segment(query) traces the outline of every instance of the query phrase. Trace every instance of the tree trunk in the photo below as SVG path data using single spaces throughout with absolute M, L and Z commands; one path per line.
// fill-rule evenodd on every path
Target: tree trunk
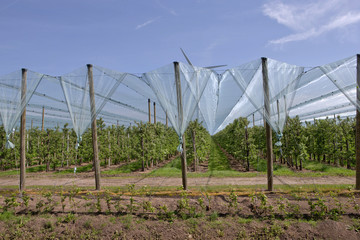
M 192 131 L 192 141 L 193 145 L 194 161 L 194 171 L 196 172 L 198 169 L 198 162 L 196 150 L 196 133 L 194 128 Z
M 49 172 L 50 170 L 50 160 L 46 160 L 46 172 Z
M 142 156 L 142 170 L 144 173 L 145 169 L 145 164 L 144 149 L 144 140 L 142 136 L 141 138 L 141 142 Z
M 249 171 L 249 147 L 248 136 L 248 132 L 247 125 L 245 129 L 245 133 L 246 149 L 246 158 L 247 162 L 246 167 L 246 171 Z
M 347 155 L 346 153 L 347 161 L 347 169 L 351 169 L 350 160 L 349 153 L 348 155 L 349 149 L 349 142 L 350 141 L 346 140 L 346 149 Z

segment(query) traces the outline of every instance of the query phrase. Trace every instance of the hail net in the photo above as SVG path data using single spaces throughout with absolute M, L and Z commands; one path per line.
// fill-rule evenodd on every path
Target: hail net
M 6 148 L 14 148 L 14 144 L 10 142 L 10 136 L 15 130 L 15 128 L 18 124 L 20 117 L 40 82 L 44 75 L 31 71 L 26 71 L 26 77 L 26 85 L 25 94 L 22 94 L 22 87 L 23 71 L 19 70 L 4 76 L 0 77 L 0 111 L 1 119 L 4 129 L 6 133 Z
M 4 76 L 0 77 L 0 107 L 1 121 L 8 136 L 19 123 L 19 119 L 25 106 L 27 107 L 27 127 L 39 127 L 44 124 L 46 128 L 61 127 L 67 124 L 74 129 L 79 141 L 82 135 L 90 126 L 93 119 L 101 117 L 106 125 L 123 125 L 128 126 L 136 122 L 146 122 L 155 118 L 154 107 L 156 106 L 156 121 L 164 123 L 167 118 L 179 136 L 183 135 L 190 121 L 198 119 L 211 134 L 218 132 L 239 117 L 244 117 L 255 125 L 261 125 L 266 121 L 280 137 L 283 130 L 286 118 L 298 116 L 304 121 L 311 121 L 315 118 L 323 118 L 335 115 L 344 116 L 352 116 L 360 105 L 356 97 L 357 88 L 356 75 L 357 57 L 355 56 L 317 67 L 304 72 L 304 68 L 270 59 L 265 60 L 268 79 L 268 95 L 264 93 L 264 66 L 261 58 L 227 70 L 221 73 L 212 70 L 183 63 L 178 63 L 180 84 L 176 84 L 174 63 L 162 67 L 138 76 L 128 73 L 115 71 L 98 66 L 92 67 L 95 96 L 95 112 L 91 112 L 90 101 L 88 68 L 85 66 L 62 76 L 53 77 L 31 71 L 27 71 L 27 92 L 25 99 L 21 99 L 21 70 Z M 270 110 L 268 114 L 264 110 L 265 98 L 269 101 Z M 179 101 L 181 95 L 182 118 L 179 114 Z M 149 99 L 151 104 L 149 113 Z

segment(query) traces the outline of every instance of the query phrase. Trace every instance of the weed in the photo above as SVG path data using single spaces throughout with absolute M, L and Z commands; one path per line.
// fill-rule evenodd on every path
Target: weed
M 54 226 L 52 222 L 50 221 L 46 221 L 43 225 L 44 229 L 48 230 L 52 232 L 54 230 Z
M 92 227 L 91 221 L 89 220 L 88 220 L 84 222 L 83 227 L 86 229 L 91 229 Z
M 218 218 L 219 217 L 217 212 L 215 210 L 210 216 L 210 221 L 216 221 Z
M 128 214 L 121 218 L 121 222 L 124 224 L 124 228 L 128 230 L 132 228 L 133 224 L 133 216 Z
M 76 218 L 74 214 L 73 213 L 69 213 L 63 218 L 62 222 L 65 223 L 75 223 Z

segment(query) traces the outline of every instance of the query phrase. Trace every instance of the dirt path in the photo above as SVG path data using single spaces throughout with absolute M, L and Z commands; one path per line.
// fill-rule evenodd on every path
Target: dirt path
M 130 178 L 118 177 L 103 177 L 101 180 L 102 186 L 124 186 L 130 184 L 134 184 L 137 186 L 180 186 L 182 182 L 181 178 L 157 177 L 144 178 L 140 174 L 135 177 Z M 81 187 L 90 186 L 94 186 L 95 182 L 94 178 L 88 176 L 61 177 L 45 176 L 32 176 L 26 179 L 26 186 L 68 186 L 75 185 Z M 208 178 L 188 178 L 188 185 L 191 186 L 242 185 L 265 185 L 267 182 L 266 176 L 262 176 L 258 177 L 244 177 L 216 178 L 212 177 Z M 274 176 L 274 185 L 287 185 L 310 184 L 355 184 L 355 177 L 315 177 L 317 178 L 309 177 L 292 177 Z M 2 177 L 0 180 L 0 186 L 15 186 L 19 184 L 19 179 L 16 177 Z

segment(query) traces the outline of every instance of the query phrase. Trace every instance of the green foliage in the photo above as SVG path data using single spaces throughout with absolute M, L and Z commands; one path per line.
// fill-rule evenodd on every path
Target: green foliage
M 265 141 L 255 137 L 258 129 L 257 127 L 254 127 L 253 130 L 248 129 L 249 123 L 246 118 L 239 118 L 234 120 L 234 122 L 228 125 L 221 131 L 217 133 L 214 137 L 215 141 L 223 148 L 234 157 L 238 160 L 242 162 L 248 172 L 250 169 L 250 162 L 257 160 L 256 151 L 256 147 L 259 150 L 263 150 L 263 146 L 259 146 Z M 259 145 L 257 147 L 255 144 L 256 141 Z

